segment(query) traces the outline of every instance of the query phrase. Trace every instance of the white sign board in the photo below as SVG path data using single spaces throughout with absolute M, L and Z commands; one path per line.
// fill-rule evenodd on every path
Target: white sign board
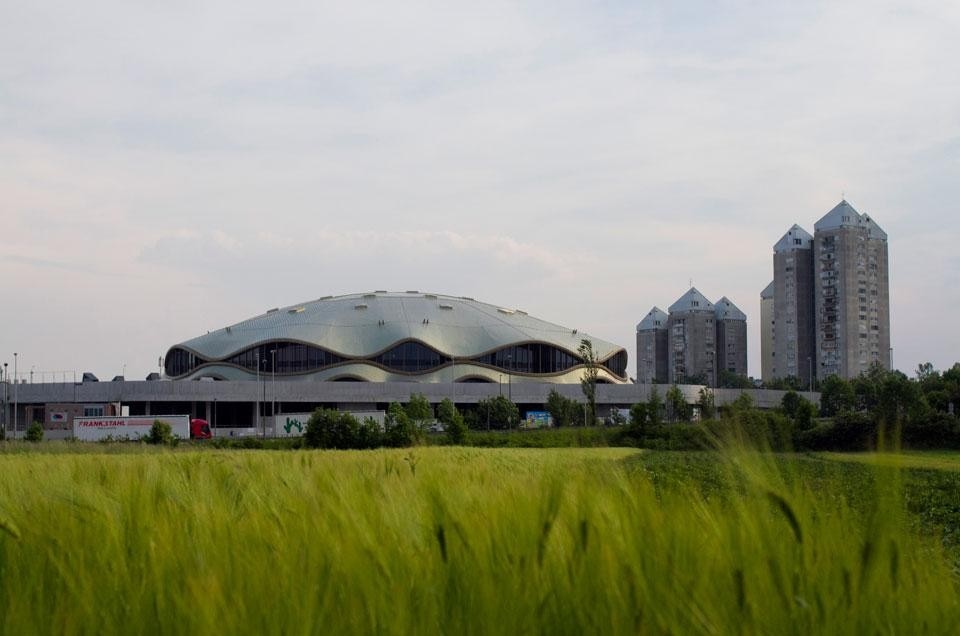
M 274 434 L 278 437 L 287 437 L 302 436 L 306 431 L 308 421 L 312 414 L 311 413 L 287 414 L 274 416 Z
M 307 431 L 307 424 L 313 413 L 297 413 L 293 414 L 276 415 L 274 419 L 274 435 L 277 437 L 284 437 L 301 436 Z M 386 411 L 378 410 L 371 411 L 349 411 L 348 413 L 361 422 L 368 418 L 375 420 L 381 429 L 383 430 L 385 422 Z
M 80 417 L 74 418 L 73 425 L 74 438 L 82 441 L 99 441 L 108 439 L 117 440 L 137 440 L 148 435 L 154 422 L 159 420 L 170 424 L 174 436 L 183 439 L 190 439 L 190 417 L 186 415 L 164 415 L 160 416 L 116 417 Z

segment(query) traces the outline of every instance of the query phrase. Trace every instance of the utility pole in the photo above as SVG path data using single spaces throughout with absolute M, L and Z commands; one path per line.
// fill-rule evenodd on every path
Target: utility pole
M 9 379 L 7 369 L 7 365 L 6 361 L 3 365 L 2 374 L 0 374 L 0 383 L 3 387 L 2 408 L 1 414 L 2 412 L 3 435 L 5 436 L 7 430 L 8 410 L 7 406 L 8 402 L 8 394 L 7 390 Z
M 271 371 L 272 379 L 271 377 L 272 388 L 271 411 L 271 417 L 273 420 L 275 429 L 276 423 L 276 397 L 277 399 L 275 379 L 276 365 L 276 348 L 271 349 Z
M 14 352 L 15 365 L 14 378 L 14 421 L 13 438 L 17 440 L 18 416 L 18 396 L 17 375 L 18 353 Z

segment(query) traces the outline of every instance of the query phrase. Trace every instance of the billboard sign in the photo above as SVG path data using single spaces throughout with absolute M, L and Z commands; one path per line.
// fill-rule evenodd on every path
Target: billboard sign
M 536 428 L 549 427 L 553 425 L 553 419 L 549 412 L 545 411 L 527 411 L 524 423 L 524 428 Z

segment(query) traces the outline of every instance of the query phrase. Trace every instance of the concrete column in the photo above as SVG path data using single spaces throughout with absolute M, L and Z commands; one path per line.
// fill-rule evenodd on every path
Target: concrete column
M 151 415 L 151 403 L 150 401 L 146 401 L 144 405 L 145 411 L 145 415 L 147 416 Z
M 212 406 L 210 402 L 209 401 L 205 403 L 205 418 L 204 418 L 208 423 L 211 422 Z

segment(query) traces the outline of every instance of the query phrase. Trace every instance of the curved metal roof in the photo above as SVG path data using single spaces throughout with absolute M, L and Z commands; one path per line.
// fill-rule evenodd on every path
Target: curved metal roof
M 207 359 L 223 359 L 263 342 L 276 341 L 299 341 L 319 347 L 348 358 L 373 356 L 405 340 L 419 341 L 448 356 L 469 357 L 496 350 L 511 344 L 534 341 L 547 343 L 575 354 L 583 338 L 591 340 L 598 361 L 622 351 L 621 347 L 569 328 L 535 318 L 520 310 L 504 308 L 462 297 L 414 292 L 374 292 L 325 298 L 276 309 L 233 325 L 186 341 L 174 346 L 193 351 Z

